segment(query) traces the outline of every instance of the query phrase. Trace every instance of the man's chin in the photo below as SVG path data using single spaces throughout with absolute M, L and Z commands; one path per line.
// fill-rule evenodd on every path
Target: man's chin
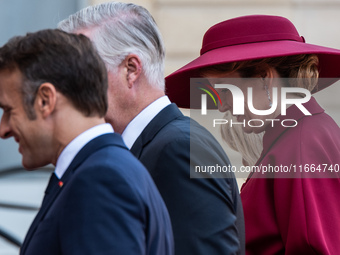
M 25 162 L 23 159 L 22 163 L 23 167 L 27 170 L 30 171 L 35 170 L 39 168 L 48 165 L 46 164 L 40 164 L 33 162 Z

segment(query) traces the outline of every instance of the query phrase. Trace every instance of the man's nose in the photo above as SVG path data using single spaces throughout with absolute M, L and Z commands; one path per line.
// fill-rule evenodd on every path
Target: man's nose
M 4 115 L 3 115 L 1 119 L 0 126 L 0 136 L 2 139 L 6 139 L 12 136 L 12 134 L 10 126 L 8 122 L 8 121 Z

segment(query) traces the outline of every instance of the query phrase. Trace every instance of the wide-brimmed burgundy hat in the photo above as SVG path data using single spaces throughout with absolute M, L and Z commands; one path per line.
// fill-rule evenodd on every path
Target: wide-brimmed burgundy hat
M 321 79 L 315 91 L 319 91 L 340 79 L 340 50 L 305 43 L 304 37 L 300 36 L 295 27 L 289 20 L 283 17 L 266 15 L 250 15 L 227 20 L 211 27 L 204 35 L 200 56 L 183 67 L 166 77 L 166 92 L 172 102 L 175 102 L 179 107 L 190 108 L 190 78 L 196 78 L 200 77 L 200 68 L 220 64 L 239 61 L 304 54 L 317 54 L 319 58 L 319 64 L 320 78 L 333 78 L 331 79 Z

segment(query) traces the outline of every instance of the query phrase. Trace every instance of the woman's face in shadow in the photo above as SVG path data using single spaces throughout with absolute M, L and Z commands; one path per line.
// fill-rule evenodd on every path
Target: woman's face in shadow
M 274 113 L 267 115 L 258 115 L 253 113 L 250 109 L 251 105 L 257 110 L 267 110 L 271 108 L 270 103 L 270 99 L 273 98 L 271 89 L 266 84 L 267 80 L 260 78 L 242 78 L 238 72 L 233 72 L 226 74 L 220 74 L 212 73 L 204 74 L 204 77 L 208 79 L 210 83 L 216 90 L 219 94 L 222 104 L 218 103 L 218 108 L 220 112 L 230 111 L 232 115 L 237 118 L 237 123 L 240 123 L 243 127 L 244 132 L 249 133 L 259 133 L 263 131 L 270 122 L 265 119 L 273 119 L 278 115 L 276 110 Z M 243 98 L 238 96 L 235 99 L 235 93 L 227 88 L 216 88 L 216 84 L 230 84 L 235 86 L 239 89 L 238 91 L 243 93 Z M 235 107 L 239 107 L 241 105 L 235 105 L 234 100 L 242 100 L 242 107 L 244 107 L 244 114 L 235 114 Z M 252 99 L 252 103 L 248 98 L 250 95 Z

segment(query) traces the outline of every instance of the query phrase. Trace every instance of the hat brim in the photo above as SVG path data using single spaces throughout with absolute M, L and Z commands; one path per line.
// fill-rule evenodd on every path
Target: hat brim
M 329 79 L 321 79 L 313 93 L 321 90 L 329 86 L 340 79 L 340 50 L 304 43 L 293 41 L 269 41 L 264 42 L 236 45 L 218 48 L 207 52 L 197 58 L 173 73 L 166 77 L 166 93 L 172 102 L 175 102 L 179 107 L 186 108 L 190 108 L 190 78 L 197 78 L 201 77 L 200 72 L 200 68 L 226 63 L 267 58 L 306 54 L 317 54 L 319 58 L 319 66 L 320 78 L 331 78 Z

